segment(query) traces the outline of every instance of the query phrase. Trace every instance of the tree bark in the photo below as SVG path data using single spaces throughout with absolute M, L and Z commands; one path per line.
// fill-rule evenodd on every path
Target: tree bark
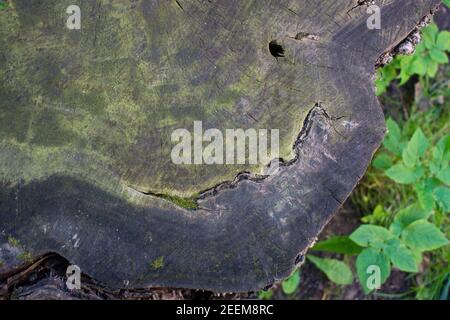
M 26 252 L 32 258 L 51 252 L 58 253 L 91 277 L 113 288 L 162 287 L 203 289 L 219 292 L 244 292 L 258 290 L 286 277 L 302 262 L 307 251 L 364 174 L 385 133 L 384 117 L 374 92 L 374 67 L 378 58 L 398 45 L 441 2 L 437 0 L 405 0 L 375 1 L 381 9 L 381 30 L 367 28 L 367 5 L 347 0 L 222 1 L 156 0 L 112 1 L 88 0 L 81 3 L 81 30 L 68 30 L 65 25 L 71 0 L 11 0 L 9 9 L 0 11 L 0 184 L 0 257 L 3 271 L 20 263 L 14 252 Z M 277 174 L 264 177 L 255 174 L 263 168 L 255 165 L 174 165 L 170 160 L 171 132 L 178 128 L 190 128 L 197 119 L 206 128 L 280 129 L 280 154 L 284 160 Z M 194 203 L 189 211 L 185 203 Z

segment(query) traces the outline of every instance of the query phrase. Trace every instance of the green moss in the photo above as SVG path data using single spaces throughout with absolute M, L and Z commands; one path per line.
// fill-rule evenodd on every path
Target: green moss
M 164 257 L 162 256 L 156 259 L 151 263 L 151 267 L 153 270 L 157 270 L 163 268 L 164 266 Z
M 28 252 L 21 252 L 23 253 L 19 254 L 17 258 L 22 261 L 28 263 L 32 262 L 33 260 L 32 254 Z
M 17 248 L 21 248 L 21 246 L 20 241 L 15 238 L 11 236 L 9 236 L 8 239 L 8 244 L 13 247 Z
M 111 186 L 118 181 L 160 194 L 170 195 L 164 198 L 187 210 L 196 210 L 195 194 L 222 182 L 233 180 L 239 171 L 260 172 L 261 165 L 174 165 L 171 160 L 171 152 L 174 145 L 170 139 L 172 131 L 181 127 L 191 130 L 194 121 L 203 120 L 206 128 L 216 128 L 222 131 L 235 128 L 280 129 L 280 157 L 289 160 L 292 152 L 292 145 L 300 131 L 303 119 L 316 100 L 311 94 L 317 86 L 326 88 L 330 85 L 321 83 L 318 76 L 304 83 L 298 79 L 318 72 L 300 64 L 294 73 L 292 66 L 278 63 L 274 74 L 273 58 L 265 58 L 261 47 L 261 24 L 269 24 L 274 21 L 261 22 L 258 16 L 247 17 L 246 25 L 252 33 L 242 37 L 236 37 L 228 29 L 218 28 L 214 38 L 215 42 L 197 46 L 197 26 L 173 21 L 184 21 L 185 15 L 175 4 L 140 2 L 138 10 L 130 10 L 125 2 L 101 0 L 102 6 L 96 14 L 102 19 L 82 19 L 82 32 L 70 32 L 60 24 L 67 16 L 65 10 L 71 2 L 67 0 L 30 1 L 16 0 L 10 3 L 14 15 L 0 14 L 0 42 L 5 58 L 0 61 L 0 136 L 4 137 L 0 143 L 0 179 L 31 181 L 62 173 L 79 176 L 80 172 L 88 176 L 90 181 L 108 180 L 105 184 Z M 238 48 L 245 44 L 248 52 L 241 54 L 232 50 L 215 50 L 211 57 L 204 59 L 204 47 L 218 47 L 232 38 L 232 47 Z M 279 75 L 283 75 L 283 83 L 302 83 L 294 95 L 289 94 L 289 89 L 279 85 Z M 91 12 L 92 6 L 87 2 L 80 5 L 82 12 Z M 327 97 L 338 98 L 325 92 L 322 98 L 326 103 Z M 247 39 L 258 39 L 255 43 Z
M 175 196 L 163 195 L 162 198 L 171 202 L 182 208 L 189 210 L 196 210 L 198 207 L 197 201 L 196 201 L 195 197 L 189 198 L 184 198 Z

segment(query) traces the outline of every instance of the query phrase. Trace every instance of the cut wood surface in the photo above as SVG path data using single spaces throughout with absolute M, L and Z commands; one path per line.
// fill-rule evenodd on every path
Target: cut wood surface
M 348 0 L 301 1 L 187 0 L 81 0 L 81 30 L 67 30 L 67 10 L 74 0 L 11 0 L 9 8 L 0 13 L 0 260 L 16 246 L 33 257 L 52 252 L 60 254 L 88 275 L 112 287 L 169 287 L 206 289 L 219 292 L 242 292 L 260 289 L 288 276 L 303 260 L 306 251 L 361 178 L 385 133 L 384 117 L 376 97 L 373 83 L 376 59 L 400 43 L 441 2 L 437 0 L 402 0 L 374 1 L 381 9 L 381 30 L 367 28 L 367 5 Z M 178 128 L 192 129 L 194 121 L 202 121 L 204 129 L 280 129 L 280 156 L 283 162 L 278 173 L 262 178 L 258 176 L 264 165 L 176 165 L 171 160 L 171 133 Z

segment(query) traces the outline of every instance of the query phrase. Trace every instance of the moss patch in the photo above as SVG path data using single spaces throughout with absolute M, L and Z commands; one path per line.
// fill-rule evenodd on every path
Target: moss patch
M 157 270 L 163 268 L 164 266 L 164 257 L 162 256 L 156 259 L 151 263 L 151 267 L 153 270 Z

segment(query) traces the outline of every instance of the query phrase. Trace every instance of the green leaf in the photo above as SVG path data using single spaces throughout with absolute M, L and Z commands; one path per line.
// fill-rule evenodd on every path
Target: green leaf
M 392 238 L 393 236 L 390 231 L 383 227 L 372 225 L 362 225 L 354 231 L 349 238 L 353 241 L 360 246 L 365 247 L 372 246 L 381 247 L 384 242 Z
M 326 274 L 329 280 L 337 284 L 342 285 L 349 285 L 353 283 L 353 277 L 352 272 L 349 266 L 343 262 L 338 260 L 333 259 L 321 258 L 309 255 L 306 257 L 319 269 Z
M 273 296 L 273 291 L 271 290 L 266 290 L 268 291 L 261 290 L 263 291 L 258 292 L 258 298 L 262 300 L 271 300 Z
M 445 30 L 445 31 L 440 32 L 437 38 L 437 42 L 436 47 L 443 51 L 449 51 L 450 49 L 450 32 Z
M 392 167 L 393 163 L 392 159 L 388 154 L 384 153 L 383 153 L 376 156 L 373 162 L 373 166 L 378 169 L 385 170 L 391 167 Z
M 439 187 L 434 190 L 434 197 L 436 201 L 445 213 L 446 212 L 450 212 L 450 189 L 446 187 Z
M 427 70 L 427 64 L 425 60 L 424 59 L 416 58 L 411 65 L 409 71 L 413 74 L 417 74 L 423 76 L 426 74 Z
M 400 235 L 404 228 L 416 221 L 420 220 L 424 220 L 428 219 L 432 212 L 426 210 L 418 204 L 413 204 L 399 211 L 395 217 L 394 221 L 391 225 L 390 230 L 396 236 Z
M 430 78 L 434 78 L 436 75 L 438 71 L 439 65 L 436 61 L 430 59 L 428 62 L 427 67 L 427 74 Z
M 299 270 L 296 270 L 290 277 L 282 282 L 282 289 L 285 294 L 288 295 L 295 293 L 300 283 L 300 274 Z
M 416 262 L 416 258 L 413 252 L 409 249 L 397 239 L 393 239 L 388 241 L 385 248 L 385 252 L 395 267 L 402 271 L 409 272 L 418 272 L 418 267 Z
M 412 254 L 413 253 L 415 261 L 417 265 L 420 265 L 423 259 L 423 252 L 419 250 L 415 249 L 411 249 Z
M 420 205 L 427 211 L 429 211 L 433 210 L 435 205 L 435 201 L 433 193 L 432 182 L 428 182 L 428 180 L 425 180 L 415 185 L 415 187 L 414 187 L 418 197 Z
M 431 49 L 435 46 L 439 30 L 436 24 L 431 24 L 427 26 L 427 27 L 422 30 L 422 35 L 425 46 L 429 49 Z
M 447 167 L 450 160 L 450 135 L 447 135 L 440 139 L 437 144 L 433 150 L 433 160 L 437 162 L 438 165 L 442 166 L 446 165 Z
M 436 48 L 434 48 L 430 50 L 430 57 L 435 61 L 438 63 L 443 64 L 445 64 L 449 62 L 448 57 L 446 53 Z
M 450 167 L 442 169 L 436 174 L 437 179 L 438 179 L 442 182 L 447 185 L 450 185 Z
M 365 293 L 367 294 L 376 289 L 367 285 L 376 284 L 382 285 L 388 278 L 390 274 L 391 269 L 389 259 L 386 254 L 377 249 L 373 248 L 365 248 L 362 252 L 357 258 L 356 263 L 356 267 L 359 280 L 362 287 Z M 379 270 L 379 274 L 373 273 L 374 267 Z M 376 276 L 379 275 L 379 278 Z M 375 280 L 375 283 L 372 281 Z
M 443 3 L 448 7 L 450 7 L 450 0 L 443 0 Z
M 403 144 L 402 140 L 402 136 L 400 128 L 396 122 L 393 119 L 389 118 L 386 122 L 388 131 L 387 135 L 383 143 L 384 147 L 388 150 L 399 156 L 401 156 L 404 144 Z
M 403 184 L 410 184 L 414 183 L 424 175 L 424 167 L 409 168 L 404 165 L 400 163 L 395 165 L 386 171 L 386 175 L 391 179 L 398 183 Z
M 392 63 L 380 69 L 378 69 L 377 74 L 377 78 L 375 82 L 377 90 L 376 92 L 377 96 L 378 96 L 384 93 L 389 86 L 391 82 L 392 81 L 396 78 L 397 74 L 397 69 L 396 71 L 395 63 Z
M 443 246 L 448 244 L 448 241 L 444 235 L 436 226 L 429 222 L 425 220 L 418 220 L 407 227 L 403 230 L 402 235 L 403 242 L 410 248 L 415 249 L 422 251 L 429 251 L 437 249 Z
M 442 137 L 432 151 L 432 159 L 429 164 L 430 171 L 441 181 L 446 184 L 450 186 L 450 169 L 449 165 L 450 159 L 450 136 Z
M 336 236 L 329 239 L 319 242 L 313 246 L 311 250 L 336 253 L 350 255 L 354 255 L 358 254 L 362 251 L 362 247 L 358 246 L 356 243 L 351 240 L 346 236 Z
M 388 218 L 390 214 L 386 212 L 382 205 L 377 205 L 373 211 L 371 215 L 368 215 L 361 218 L 361 221 L 367 224 L 372 224 L 377 225 L 384 221 Z
M 402 158 L 405 165 L 410 168 L 414 168 L 418 162 L 420 158 L 424 155 L 429 144 L 428 140 L 421 129 L 419 127 L 415 132 L 411 139 L 403 151 Z

